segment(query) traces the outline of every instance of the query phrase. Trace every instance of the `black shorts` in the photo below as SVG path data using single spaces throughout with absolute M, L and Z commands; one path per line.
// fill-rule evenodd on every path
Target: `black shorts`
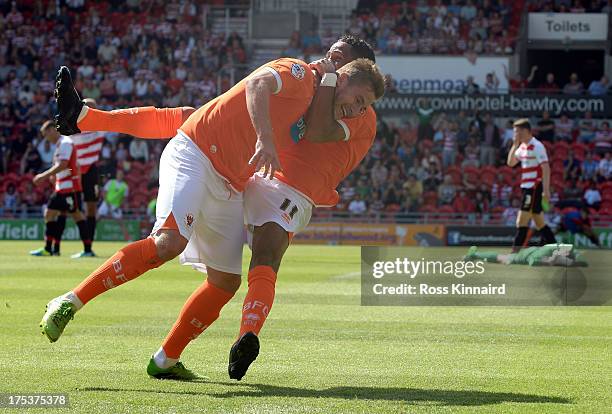
M 99 174 L 98 169 L 96 163 L 92 164 L 87 172 L 81 176 L 81 180 L 83 189 L 84 202 L 97 202 L 99 198 Z
M 51 196 L 49 200 L 47 205 L 48 209 L 55 210 L 63 211 L 73 213 L 81 209 L 81 192 L 62 193 L 54 192 Z
M 534 187 L 527 189 L 522 187 L 522 197 L 521 206 L 520 210 L 537 214 L 542 213 L 543 209 L 542 204 L 543 188 L 541 183 L 539 183 Z

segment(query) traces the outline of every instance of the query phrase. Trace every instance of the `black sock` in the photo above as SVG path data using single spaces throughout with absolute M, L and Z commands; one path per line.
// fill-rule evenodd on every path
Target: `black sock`
M 592 235 L 588 235 L 589 240 L 594 244 L 599 247 L 601 247 L 600 244 L 598 237 L 594 234 L 590 234 Z
M 557 242 L 553 232 L 552 231 L 548 225 L 546 225 L 540 229 L 541 241 L 541 245 L 558 243 Z
M 515 252 L 521 249 L 522 248 L 527 236 L 528 231 L 528 227 L 524 226 L 526 227 L 518 227 L 515 237 L 513 245 L 513 252 Z
M 57 217 L 56 226 L 56 235 L 54 244 L 53 249 L 53 253 L 60 253 L 60 246 L 62 237 L 65 229 L 66 223 L 66 217 L 65 215 L 61 215 Z
M 89 216 L 86 218 L 89 231 L 89 239 L 90 239 L 92 243 L 95 237 L 96 223 L 96 216 L 90 217 Z
M 49 221 L 45 223 L 45 242 L 46 240 L 45 248 L 48 252 L 52 252 L 52 244 L 55 239 L 56 235 L 56 231 L 57 225 L 56 221 Z
M 80 237 L 83 243 L 85 253 L 86 252 L 91 252 L 91 241 L 89 237 L 89 229 L 86 220 L 82 220 L 76 223 L 79 229 L 79 231 Z

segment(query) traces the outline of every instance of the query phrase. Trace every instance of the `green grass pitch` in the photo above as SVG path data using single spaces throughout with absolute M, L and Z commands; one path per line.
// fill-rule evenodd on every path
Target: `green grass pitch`
M 29 258 L 27 251 L 40 246 L 39 242 L 0 242 L 0 363 L 1 371 L 0 392 L 25 393 L 63 392 L 69 395 L 71 407 L 52 412 L 112 413 L 209 413 L 398 413 L 474 412 L 493 413 L 598 413 L 609 412 L 612 405 L 612 307 L 479 308 L 443 307 L 360 307 L 359 249 L 351 247 L 292 246 L 288 251 L 278 278 L 276 302 L 261 334 L 262 352 L 241 383 L 227 379 L 227 358 L 230 346 L 236 336 L 246 284 L 224 309 L 219 320 L 186 349 L 182 359 L 186 365 L 209 379 L 191 383 L 153 380 L 145 375 L 146 364 L 168 331 L 189 294 L 202 282 L 204 275 L 172 262 L 96 299 L 78 313 L 58 342 L 51 345 L 40 333 L 38 325 L 47 301 L 73 287 L 104 259 L 70 260 L 68 255 L 80 249 L 78 243 L 64 243 L 61 258 Z M 95 250 L 102 258 L 111 255 L 121 243 L 96 243 Z M 249 251 L 245 249 L 244 265 L 248 263 Z

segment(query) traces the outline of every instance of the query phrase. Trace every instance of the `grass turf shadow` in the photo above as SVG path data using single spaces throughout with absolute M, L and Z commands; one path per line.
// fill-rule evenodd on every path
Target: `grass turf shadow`
M 88 387 L 77 389 L 78 391 L 93 392 L 128 392 L 174 394 L 179 395 L 199 395 L 220 398 L 247 397 L 283 397 L 306 398 L 333 398 L 357 400 L 402 401 L 411 404 L 429 402 L 452 406 L 472 406 L 508 403 L 539 403 L 572 404 L 570 399 L 560 397 L 513 393 L 479 391 L 475 390 L 444 390 L 394 387 L 367 387 L 345 386 L 322 389 L 309 389 L 263 384 L 252 384 L 242 383 L 195 381 L 202 383 L 225 386 L 240 387 L 241 390 L 217 392 L 210 390 L 200 392 L 194 391 L 171 391 L 160 389 L 127 389 L 100 387 Z

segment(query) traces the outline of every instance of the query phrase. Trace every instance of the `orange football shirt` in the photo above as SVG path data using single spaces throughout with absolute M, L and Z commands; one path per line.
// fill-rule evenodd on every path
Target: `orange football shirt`
M 275 174 L 276 178 L 293 188 L 308 198 L 317 207 L 332 207 L 338 203 L 339 197 L 336 189 L 340 182 L 352 172 L 359 164 L 372 146 L 376 133 L 376 114 L 370 106 L 364 115 L 359 117 L 341 120 L 348 137 L 343 141 L 324 143 L 315 143 L 302 139 L 295 126 L 292 130 L 292 136 L 295 141 L 293 145 L 282 149 L 279 153 L 279 159 L 284 170 Z
M 195 111 L 180 128 L 183 133 L 193 140 L 209 159 L 217 172 L 226 179 L 237 191 L 243 191 L 245 184 L 256 170 L 247 164 L 254 153 L 257 137 L 246 107 L 246 81 L 260 70 L 269 70 L 277 80 L 277 89 L 270 98 L 270 115 L 277 152 L 289 145 L 293 145 L 290 136 L 290 129 L 306 112 L 314 95 L 315 87 L 315 78 L 305 61 L 289 58 L 281 58 L 266 64 L 256 70 L 225 93 L 207 103 Z

